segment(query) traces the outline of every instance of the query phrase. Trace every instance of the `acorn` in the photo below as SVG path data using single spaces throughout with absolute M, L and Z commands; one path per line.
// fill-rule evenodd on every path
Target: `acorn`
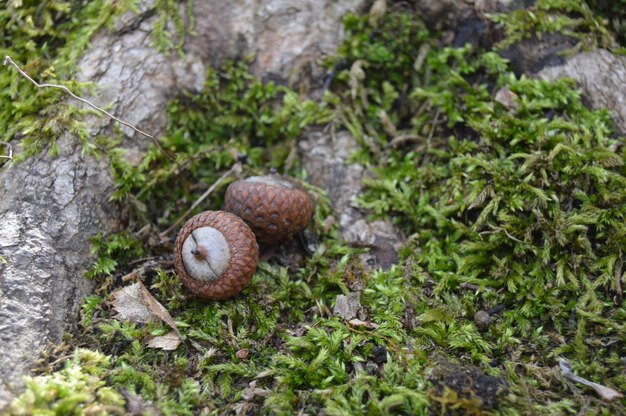
M 255 237 L 249 226 L 240 218 L 230 213 L 221 211 L 206 211 L 196 215 L 187 221 L 179 232 L 175 242 L 174 265 L 177 273 L 188 290 L 195 295 L 207 299 L 224 299 L 234 296 L 248 285 L 257 266 L 259 250 Z
M 308 194 L 293 183 L 274 174 L 266 176 L 254 176 L 234 182 L 227 189 L 224 202 L 224 210 L 232 213 L 242 218 L 250 227 L 260 242 L 267 243 L 277 243 L 291 238 L 306 227 L 313 213 L 313 204 Z

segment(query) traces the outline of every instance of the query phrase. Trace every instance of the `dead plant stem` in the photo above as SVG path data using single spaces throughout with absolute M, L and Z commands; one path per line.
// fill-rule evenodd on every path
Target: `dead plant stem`
M 209 188 L 206 192 L 197 199 L 187 211 L 182 215 L 167 229 L 160 234 L 161 239 L 165 237 L 181 223 L 198 205 L 202 202 L 227 178 L 236 173 L 241 171 L 242 167 L 241 163 L 236 163 L 227 171 L 216 181 Z

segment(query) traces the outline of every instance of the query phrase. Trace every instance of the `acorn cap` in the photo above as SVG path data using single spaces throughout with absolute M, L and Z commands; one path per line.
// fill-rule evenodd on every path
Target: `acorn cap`
M 224 209 L 242 218 L 251 228 L 259 241 L 266 243 L 276 243 L 291 238 L 306 227 L 313 213 L 313 205 L 307 193 L 292 183 L 275 175 L 255 176 L 232 183 L 227 189 L 224 204 Z
M 177 273 L 188 290 L 197 296 L 208 299 L 224 299 L 235 295 L 248 285 L 255 270 L 258 262 L 258 246 L 253 233 L 246 223 L 236 216 L 230 213 L 221 211 L 205 211 L 193 217 L 186 222 L 178 234 L 175 245 L 174 264 Z

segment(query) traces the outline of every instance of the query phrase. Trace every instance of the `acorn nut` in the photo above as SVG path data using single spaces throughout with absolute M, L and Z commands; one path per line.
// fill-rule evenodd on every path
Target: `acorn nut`
M 292 183 L 276 175 L 255 176 L 232 183 L 227 189 L 224 204 L 224 210 L 231 212 L 240 217 L 249 225 L 260 242 L 269 243 L 275 243 L 291 238 L 306 227 L 313 213 L 313 205 L 307 193 Z
M 177 273 L 188 290 L 197 296 L 208 299 L 223 299 L 231 297 L 238 293 L 248 285 L 257 266 L 259 249 L 254 235 L 248 225 L 240 218 L 230 213 L 221 211 L 205 211 L 193 217 L 187 221 L 178 234 L 175 245 L 174 264 Z

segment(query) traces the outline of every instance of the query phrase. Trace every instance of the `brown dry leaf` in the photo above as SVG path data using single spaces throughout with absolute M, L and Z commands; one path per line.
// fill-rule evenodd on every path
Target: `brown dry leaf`
M 158 348 L 167 351 L 171 351 L 176 349 L 180 344 L 180 339 L 178 335 L 173 331 L 172 331 L 162 336 L 158 336 L 151 339 L 147 345 L 148 347 L 153 348 Z
M 140 281 L 131 285 L 124 287 L 113 292 L 114 301 L 112 306 L 117 313 L 117 318 L 121 320 L 127 320 L 133 322 L 142 323 L 157 322 L 160 320 L 164 322 L 173 329 L 177 336 L 181 339 L 183 338 L 177 328 L 175 323 L 168 311 L 150 293 Z

